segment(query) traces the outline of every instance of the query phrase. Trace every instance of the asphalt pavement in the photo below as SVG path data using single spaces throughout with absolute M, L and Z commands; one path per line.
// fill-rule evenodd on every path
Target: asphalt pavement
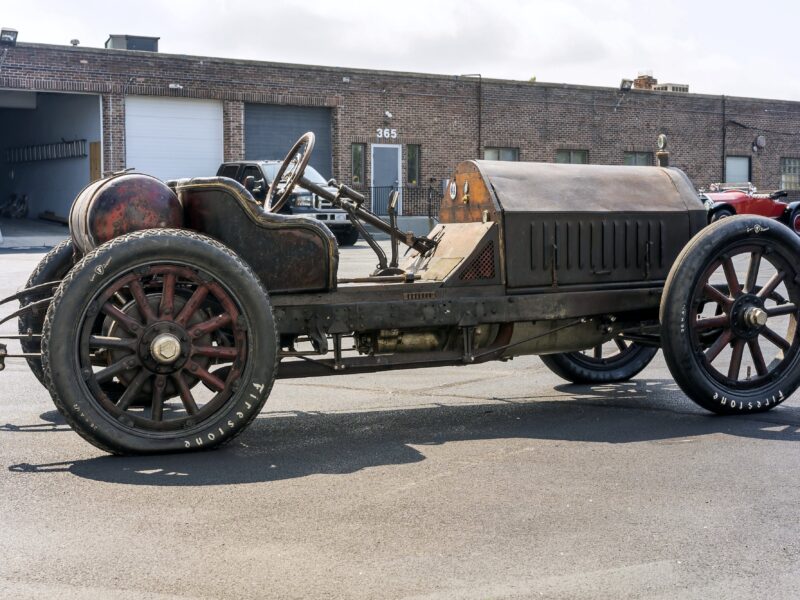
M 602 386 L 567 386 L 533 356 L 502 363 L 277 382 L 261 416 L 231 444 L 213 452 L 141 458 L 109 457 L 84 441 L 68 428 L 24 363 L 9 360 L 0 383 L 0 598 L 178 599 L 201 598 L 557 598 L 800 599 L 800 394 L 769 413 L 723 418 L 704 413 L 679 391 L 660 356 L 630 383 Z M 21 286 L 42 256 L 42 251 L 0 251 L 0 296 Z M 354 248 L 341 250 L 342 274 L 365 275 L 375 261 L 362 241 Z M 15 308 L 4 304 L 2 316 Z

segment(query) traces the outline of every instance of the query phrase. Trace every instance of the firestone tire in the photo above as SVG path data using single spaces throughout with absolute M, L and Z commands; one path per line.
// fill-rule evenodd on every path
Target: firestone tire
M 232 440 L 257 416 L 271 390 L 277 367 L 277 335 L 269 298 L 253 271 L 232 251 L 212 238 L 182 230 L 161 229 L 140 231 L 115 238 L 85 256 L 70 272 L 58 289 L 45 317 L 42 345 L 45 380 L 56 406 L 76 432 L 97 447 L 115 454 L 145 454 L 192 451 L 211 448 Z M 130 397 L 109 398 L 101 386 L 110 382 L 124 386 Z M 211 399 L 204 403 L 194 395 L 205 392 L 200 380 L 218 385 Z M 109 357 L 109 367 L 97 367 L 98 355 L 105 352 L 123 352 L 122 359 Z M 132 401 L 150 386 L 152 403 L 143 407 Z M 170 350 L 155 351 L 158 338 L 166 337 Z M 232 365 L 213 372 L 211 367 L 228 362 Z M 99 331 L 97 325 L 111 322 L 112 328 Z
M 70 237 L 54 247 L 44 256 L 30 276 L 25 286 L 26 288 L 53 281 L 60 281 L 65 277 L 74 264 L 75 247 Z M 43 308 L 25 313 L 18 318 L 18 329 L 20 334 L 32 333 L 41 334 L 47 308 Z M 46 387 L 41 360 L 37 358 L 30 358 L 26 361 L 34 375 L 40 383 Z M 40 353 L 42 347 L 38 338 L 33 340 L 21 340 L 20 343 L 24 353 Z M 25 297 L 20 301 L 20 305 L 24 306 L 45 296 Z
M 340 246 L 347 247 L 355 245 L 359 239 L 359 233 L 357 229 L 352 227 L 344 231 L 336 234 L 337 241 Z
M 660 308 L 662 347 L 666 362 L 676 382 L 688 397 L 705 409 L 723 415 L 762 412 L 772 409 L 790 396 L 800 384 L 800 337 L 797 326 L 800 303 L 800 273 L 797 258 L 800 254 L 800 239 L 790 229 L 771 219 L 747 215 L 732 217 L 708 226 L 695 236 L 679 254 L 667 278 Z M 760 295 L 769 299 L 776 296 L 770 291 L 764 291 L 771 283 L 758 284 L 755 273 L 752 284 L 750 276 L 755 253 L 779 267 L 776 276 L 785 271 L 789 298 L 770 308 L 764 300 L 761 304 L 768 315 L 788 315 L 790 320 L 785 348 L 767 365 L 759 341 L 769 325 L 768 319 L 762 332 L 741 329 L 736 306 Z M 741 284 L 734 270 L 733 282 L 739 292 L 731 294 L 730 279 L 723 292 L 715 292 L 706 276 L 716 268 L 722 268 L 727 260 L 732 265 L 737 254 L 751 256 L 745 283 Z M 744 350 L 740 349 L 736 359 L 736 345 L 749 350 L 756 368 L 756 379 L 750 373 L 742 380 L 739 375 Z M 717 370 L 710 355 L 728 347 L 732 348 L 730 360 L 722 365 L 724 373 Z M 725 308 L 704 320 L 699 307 L 710 301 Z M 711 332 L 715 335 L 704 341 L 698 331 L 709 332 L 703 326 L 704 321 L 711 323 L 726 323 Z M 754 338 L 756 350 L 749 346 Z M 736 360 L 735 373 L 731 365 Z
M 609 359 L 599 360 L 583 355 L 578 352 L 562 353 L 540 356 L 543 362 L 553 373 L 566 380 L 576 384 L 615 383 L 627 381 L 639 373 L 651 362 L 658 351 L 658 348 L 631 343 L 626 350 Z

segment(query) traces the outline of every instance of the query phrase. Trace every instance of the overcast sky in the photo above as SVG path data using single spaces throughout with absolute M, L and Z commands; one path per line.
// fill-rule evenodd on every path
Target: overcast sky
M 109 33 L 159 36 L 161 52 L 311 64 L 449 74 L 479 73 L 489 77 L 592 85 L 618 86 L 621 78 L 634 78 L 639 71 L 651 71 L 660 82 L 688 83 L 692 92 L 800 100 L 800 1 L 779 0 L 707 2 L 700 0 L 560 0 L 407 0 L 360 2 L 356 0 L 249 0 L 200 0 L 186 1 L 118 0 L 67 2 L 63 0 L 1 0 L 0 25 L 19 29 L 19 41 L 64 44 L 77 37 L 84 46 L 102 47 Z

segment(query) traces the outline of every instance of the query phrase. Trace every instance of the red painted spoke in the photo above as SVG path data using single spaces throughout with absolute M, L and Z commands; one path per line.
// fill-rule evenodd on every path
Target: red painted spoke
M 164 277 L 162 295 L 159 308 L 160 317 L 163 319 L 172 317 L 174 310 L 174 296 L 176 279 L 176 275 L 173 273 L 167 273 Z
M 599 345 L 594 347 L 593 355 L 595 359 L 601 359 L 602 357 L 602 345 Z
M 773 330 L 767 327 L 766 327 L 760 332 L 763 336 L 782 350 L 785 351 L 789 349 L 792 345 L 785 338 L 777 333 Z
M 720 304 L 726 310 L 732 305 L 733 301 L 732 299 L 724 294 L 714 287 L 709 284 L 705 284 L 704 289 L 705 295 L 718 304 Z
M 133 280 L 130 284 L 130 290 L 135 300 L 140 313 L 148 324 L 154 322 L 157 318 L 149 303 L 146 295 L 140 281 L 138 280 Z
M 199 411 L 190 389 L 180 372 L 172 374 L 172 376 L 178 388 L 180 398 L 188 414 L 193 415 Z
M 187 366 L 190 373 L 198 377 L 210 387 L 219 392 L 223 391 L 225 388 L 225 383 L 219 378 L 202 367 L 191 361 L 188 361 Z
M 117 403 L 117 408 L 124 411 L 127 409 L 136 398 L 143 385 L 152 374 L 143 368 L 130 383 L 122 395 Z
M 155 379 L 155 383 L 153 387 L 151 410 L 151 419 L 155 421 L 162 421 L 163 417 L 163 407 L 164 393 L 166 382 L 166 376 L 162 375 L 157 375 Z
M 755 338 L 748 341 L 748 345 L 752 357 L 756 367 L 757 374 L 761 376 L 766 375 L 768 371 L 766 363 L 757 338 Z
M 193 349 L 193 354 L 213 358 L 233 360 L 238 356 L 238 348 L 222 346 L 195 346 Z
M 726 257 L 722 260 L 722 264 L 726 280 L 728 284 L 730 295 L 735 298 L 741 295 L 741 286 L 738 280 L 736 272 L 731 257 Z
M 628 347 L 626 343 L 623 339 L 619 337 L 614 337 L 614 341 L 616 345 L 621 352 L 624 352 Z
M 730 320 L 729 316 L 725 314 L 721 315 L 697 320 L 694 325 L 694 328 L 701 331 L 711 329 L 727 326 Z
M 764 299 L 768 297 L 783 280 L 785 278 L 785 274 L 782 270 L 773 275 L 765 285 L 765 286 L 760 289 L 756 295 L 760 298 Z
M 120 325 L 130 333 L 134 334 L 141 329 L 142 325 L 141 323 L 132 317 L 124 313 L 119 309 L 107 301 L 102 308 L 102 312 L 119 323 Z
M 111 379 L 115 376 L 125 371 L 135 367 L 135 363 L 132 365 L 129 364 L 132 359 L 127 357 L 95 373 L 94 376 L 98 383 L 102 383 Z
M 753 293 L 756 283 L 762 255 L 760 251 L 751 253 L 751 258 L 746 278 L 745 289 L 746 293 Z
M 134 351 L 137 341 L 135 338 L 124 338 L 93 335 L 89 337 L 89 346 L 95 348 L 117 349 Z
M 734 343 L 728 373 L 728 378 L 734 380 L 738 380 L 745 344 L 745 340 L 741 339 L 737 339 Z
M 204 322 L 191 326 L 191 334 L 193 338 L 196 338 L 214 331 L 231 323 L 232 319 L 231 315 L 224 313 L 225 314 L 218 315 Z
M 796 305 L 792 303 L 788 303 L 774 307 L 765 309 L 769 317 L 773 317 L 793 314 L 797 313 L 798 309 Z
M 199 308 L 205 299 L 209 291 L 207 285 L 202 285 L 197 288 L 175 319 L 178 324 L 185 326 L 188 321 L 191 317 Z
M 710 348 L 705 352 L 705 359 L 711 364 L 730 341 L 732 337 L 732 333 L 730 329 L 723 332 Z

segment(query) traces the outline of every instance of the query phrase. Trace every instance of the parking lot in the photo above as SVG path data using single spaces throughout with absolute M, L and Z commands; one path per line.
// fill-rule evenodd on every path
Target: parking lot
M 606 598 L 799 598 L 800 582 L 800 393 L 769 413 L 728 418 L 712 416 L 696 406 L 677 388 L 660 356 L 631 383 L 594 387 L 566 385 L 533 356 L 502 363 L 277 382 L 262 415 L 234 443 L 214 452 L 140 458 L 113 458 L 90 446 L 68 428 L 24 363 L 10 360 L 0 379 L 0 598 Z M 44 253 L 38 250 L 1 253 L 0 297 L 19 289 Z M 341 275 L 365 275 L 375 261 L 366 243 L 341 250 Z M 3 305 L 0 315 L 16 308 Z

